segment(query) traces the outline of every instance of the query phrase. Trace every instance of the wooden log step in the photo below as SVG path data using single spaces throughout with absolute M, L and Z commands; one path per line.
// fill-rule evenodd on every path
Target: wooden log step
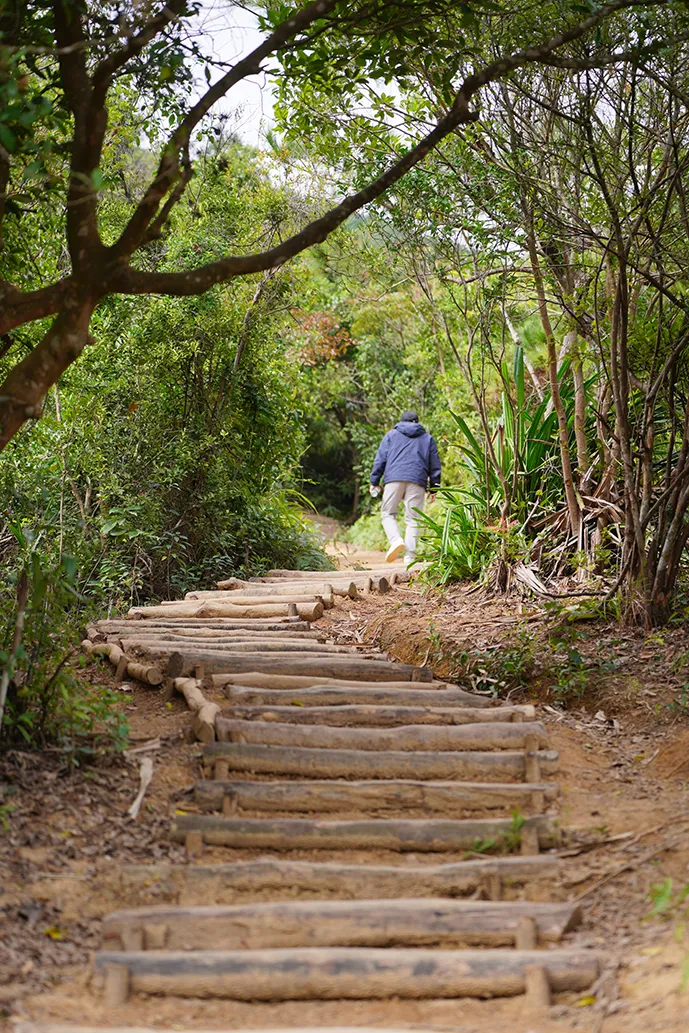
M 491 722 L 513 722 L 532 721 L 535 716 L 535 707 L 530 705 L 497 707 L 493 709 L 482 708 L 429 706 L 417 707 L 402 706 L 350 705 L 345 704 L 340 706 L 254 706 L 234 705 L 231 714 L 232 718 L 245 721 L 261 721 L 330 726 L 379 728 L 418 724 L 423 725 L 458 725 Z
M 173 603 L 169 605 L 163 605 L 132 608 L 127 615 L 129 619 L 168 619 L 176 617 L 185 618 L 219 618 L 226 617 L 238 619 L 257 618 L 272 618 L 294 614 L 306 621 L 314 621 L 322 617 L 324 610 L 323 602 L 295 602 L 291 601 L 263 603 L 259 605 L 241 605 L 212 600 L 205 602 Z
M 131 865 L 122 867 L 117 890 L 117 903 L 149 903 L 153 892 L 158 901 L 190 906 L 205 904 L 209 899 L 218 904 L 250 899 L 263 900 L 267 894 L 273 899 L 340 899 L 457 897 L 480 893 L 490 898 L 529 893 L 532 886 L 540 893 L 559 880 L 562 863 L 553 853 L 531 856 L 490 857 L 447 864 L 405 865 L 399 866 L 287 860 L 276 858 L 207 865 Z
M 315 642 L 302 642 L 291 640 L 286 637 L 282 640 L 267 639 L 243 641 L 222 639 L 218 640 L 196 639 L 190 631 L 186 637 L 178 636 L 161 640 L 155 632 L 151 635 L 120 636 L 119 642 L 125 643 L 124 649 L 142 649 L 154 655 L 165 655 L 173 650 L 184 652 L 188 649 L 192 651 L 199 649 L 215 652 L 222 651 L 228 653 L 296 653 L 309 656 L 346 656 L 361 657 L 361 651 L 351 647 Z M 382 657 L 386 659 L 385 655 L 371 648 L 371 654 L 378 658 Z
M 455 781 L 508 782 L 525 781 L 525 751 L 486 752 L 482 751 L 412 753 L 401 751 L 380 751 L 315 749 L 215 742 L 204 747 L 204 763 L 213 768 L 218 758 L 227 762 L 229 770 L 249 772 L 283 774 L 307 778 L 450 780 Z M 542 777 L 549 777 L 558 771 L 559 758 L 557 751 L 538 751 L 538 756 Z
M 87 638 L 81 642 L 81 648 L 89 657 L 107 657 L 112 665 L 116 668 L 115 677 L 118 681 L 127 676 L 152 686 L 159 686 L 164 680 L 163 672 L 158 666 L 140 663 L 128 656 L 121 646 L 113 642 L 96 643 Z
M 101 635 L 109 641 L 116 641 L 124 637 L 142 637 L 155 638 L 161 641 L 174 641 L 187 638 L 199 643 L 212 642 L 248 642 L 261 643 L 265 641 L 279 641 L 313 643 L 326 643 L 327 637 L 325 633 L 317 631 L 287 631 L 291 626 L 280 626 L 282 630 L 250 630 L 196 627 L 185 623 L 180 627 L 160 627 L 152 622 L 125 622 L 121 626 L 101 632 L 98 628 L 93 627 L 89 629 L 90 634 Z
M 550 783 L 481 783 L 398 780 L 353 782 L 336 780 L 271 782 L 219 780 L 215 781 L 204 780 L 196 782 L 193 799 L 203 810 L 222 810 L 226 798 L 232 807 L 247 811 L 310 812 L 320 813 L 353 812 L 378 812 L 393 809 L 404 813 L 412 809 L 448 814 L 494 810 L 530 810 L 536 800 L 542 805 L 556 799 L 559 787 Z
M 329 684 L 326 678 L 322 683 L 303 689 L 281 689 L 263 688 L 243 685 L 244 678 L 242 674 L 232 674 L 232 682 L 228 684 L 224 675 L 212 679 L 215 687 L 222 687 L 225 695 L 233 704 L 259 706 L 340 707 L 346 705 L 381 706 L 409 706 L 416 707 L 429 705 L 462 708 L 475 706 L 476 697 L 463 690 L 451 688 L 434 690 L 428 683 L 424 685 L 401 683 L 362 682 L 346 686 Z
M 263 584 L 241 583 L 234 585 L 230 588 L 189 592 L 185 594 L 185 600 L 202 599 L 216 599 L 221 598 L 234 600 L 246 597 L 266 599 L 279 599 L 285 596 L 301 596 L 307 593 L 315 596 L 324 597 L 336 596 L 354 599 L 358 597 L 358 590 L 356 584 L 351 581 L 329 582 L 285 582 L 274 584 Z
M 271 579 L 243 580 L 235 578 L 231 578 L 222 582 L 223 588 L 214 590 L 215 595 L 219 592 L 233 592 L 244 591 L 261 594 L 277 592 L 279 594 L 296 590 L 300 592 L 321 590 L 343 596 L 348 595 L 352 598 L 357 598 L 360 589 L 370 588 L 372 580 L 368 577 L 351 577 L 346 575 L 321 575 L 320 579 L 286 579 L 281 578 Z M 187 595 L 199 595 L 202 593 L 188 593 Z
M 221 605 L 252 606 L 262 606 L 266 604 L 303 603 L 314 603 L 318 601 L 322 602 L 326 609 L 332 608 L 334 604 L 334 597 L 332 592 L 314 592 L 310 589 L 299 592 L 293 590 L 288 593 L 272 593 L 267 595 L 261 593 L 237 592 L 229 593 L 225 591 L 220 591 L 209 593 L 200 599 L 194 594 L 186 596 L 184 600 L 177 600 L 166 602 L 160 605 L 175 606 L 194 603 L 214 605 L 217 603 Z
M 218 687 L 235 684 L 245 687 L 253 687 L 267 689 L 303 689 L 321 686 L 331 686 L 345 688 L 362 688 L 362 681 L 343 678 L 325 678 L 317 676 L 273 675 L 266 672 L 245 672 L 233 674 L 229 672 L 225 674 L 214 676 L 214 684 Z M 446 689 L 462 692 L 466 691 L 451 684 L 433 679 L 413 686 L 409 685 L 408 680 L 402 679 L 386 682 L 384 688 L 401 688 Z M 472 705 L 490 707 L 494 704 L 483 697 L 467 692 L 466 697 L 472 701 Z M 379 688 L 384 687 L 371 681 Z
M 190 670 L 197 664 L 203 664 L 208 673 L 231 673 L 254 672 L 296 674 L 327 677 L 346 676 L 357 681 L 384 682 L 391 678 L 402 679 L 406 678 L 411 682 L 428 682 L 433 677 L 430 668 L 422 668 L 380 660 L 370 660 L 356 656 L 331 655 L 325 656 L 311 656 L 287 653 L 263 654 L 259 652 L 249 653 L 235 653 L 230 650 L 216 652 L 198 647 L 191 649 L 185 646 L 175 648 L 182 654 Z M 173 650 L 158 650 L 154 647 L 147 651 L 152 655 L 162 655 Z
M 427 898 L 420 899 L 341 901 L 305 901 L 188 908 L 155 907 L 118 911 L 106 917 L 103 924 L 103 949 L 124 951 L 157 949 L 174 950 L 246 950 L 295 947 L 327 947 L 514 946 L 520 920 L 530 918 L 534 920 L 537 943 L 556 943 L 582 922 L 581 908 L 563 903 L 461 901 Z
M 198 740 L 205 743 L 215 742 L 216 736 L 215 723 L 220 709 L 219 705 L 207 699 L 203 694 L 197 680 L 190 678 L 174 678 L 172 684 L 174 689 L 184 696 L 189 708 L 193 713 L 192 729 Z
M 132 619 L 105 619 L 96 621 L 91 627 L 95 627 L 102 631 L 144 629 L 142 628 L 191 629 L 207 628 L 225 630 L 240 630 L 256 632 L 274 631 L 278 632 L 311 631 L 311 624 L 296 617 L 291 617 L 264 619 L 200 618 L 181 618 L 169 617 L 159 619 L 150 619 L 145 622 Z
M 392 997 L 411 999 L 512 996 L 525 993 L 527 967 L 537 965 L 546 967 L 550 985 L 555 992 L 585 990 L 599 977 L 599 955 L 592 951 L 559 949 L 545 951 L 384 949 L 380 948 L 291 948 L 253 951 L 185 951 L 97 952 L 94 958 L 95 972 L 102 976 L 109 965 L 126 965 L 130 992 L 188 997 L 213 997 L 251 1001 L 326 999 L 386 999 Z
M 270 571 L 256 580 L 289 578 L 294 580 L 315 579 L 322 577 L 329 578 L 338 572 L 301 571 L 282 569 L 275 569 Z M 403 564 L 386 564 L 386 565 L 358 571 L 342 570 L 338 573 L 354 576 L 367 576 L 371 577 L 385 575 L 385 576 L 396 575 L 400 577 L 409 577 L 409 573 Z
M 163 600 L 156 605 L 166 608 L 173 608 L 185 605 L 191 606 L 196 602 L 197 608 L 203 604 L 218 602 L 223 605 L 242 606 L 261 606 L 268 603 L 310 603 L 318 601 L 324 602 L 327 608 L 331 608 L 334 604 L 332 592 L 326 593 L 316 592 L 309 586 L 305 586 L 300 589 L 276 594 L 272 597 L 247 591 L 230 593 L 226 591 L 217 590 L 204 593 L 199 600 L 193 593 L 182 599 Z
M 224 717 L 219 720 L 217 732 L 219 741 L 311 748 L 342 749 L 384 751 L 393 749 L 399 751 L 504 750 L 526 749 L 527 738 L 541 749 L 549 745 L 545 728 L 540 722 L 504 723 L 489 722 L 460 725 L 410 725 L 393 728 L 347 728 L 318 725 L 296 726 L 286 723 L 247 721 Z
M 498 818 L 457 820 L 427 819 L 410 820 L 398 819 L 372 819 L 323 821 L 291 818 L 235 818 L 210 815 L 178 815 L 172 820 L 171 837 L 175 842 L 184 842 L 189 832 L 200 833 L 204 843 L 238 849 L 307 850 L 374 850 L 378 849 L 400 852 L 447 852 L 473 849 L 479 844 L 493 843 L 495 849 L 511 852 L 520 848 L 520 842 L 511 820 Z M 540 815 L 523 819 L 522 831 L 535 830 L 541 848 L 553 846 L 557 837 L 551 821 L 547 816 Z

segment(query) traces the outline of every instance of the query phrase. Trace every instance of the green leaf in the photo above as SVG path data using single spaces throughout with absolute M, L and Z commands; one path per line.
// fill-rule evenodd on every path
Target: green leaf
M 4 123 L 0 122 L 0 142 L 6 150 L 13 154 L 15 150 L 17 142 L 16 135 Z

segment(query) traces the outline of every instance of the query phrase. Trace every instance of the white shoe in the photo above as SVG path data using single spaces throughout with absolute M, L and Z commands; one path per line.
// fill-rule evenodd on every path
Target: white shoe
M 416 554 L 405 553 L 404 558 L 404 562 L 405 566 L 409 567 L 413 563 L 415 562 L 416 558 Z
M 386 562 L 391 563 L 398 559 L 405 549 L 405 545 L 403 541 L 401 541 L 396 544 L 391 546 L 386 553 Z

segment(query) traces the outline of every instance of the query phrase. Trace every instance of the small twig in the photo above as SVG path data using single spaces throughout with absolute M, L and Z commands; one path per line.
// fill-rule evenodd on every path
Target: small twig
M 625 832 L 597 840 L 588 842 L 569 850 L 562 851 L 558 853 L 558 857 L 573 857 L 622 840 L 631 840 L 634 834 L 631 832 Z
M 146 757 L 141 761 L 140 774 L 140 788 L 136 798 L 127 813 L 134 820 L 138 815 L 146 790 L 151 782 L 153 770 L 153 762 L 151 757 Z
M 640 858 L 628 862 L 609 873 L 597 882 L 582 894 L 575 898 L 572 904 L 578 904 L 595 891 L 625 872 L 641 865 L 651 860 L 660 854 L 675 848 L 680 841 L 675 840 L 661 846 L 649 852 Z
M 157 750 L 162 748 L 160 737 L 148 741 L 138 746 L 133 747 L 123 751 L 123 755 L 127 758 L 140 753 Z

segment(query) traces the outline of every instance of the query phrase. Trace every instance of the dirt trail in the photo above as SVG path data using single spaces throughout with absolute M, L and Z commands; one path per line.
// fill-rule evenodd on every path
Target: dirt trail
M 560 784 L 559 800 L 537 795 L 520 802 L 525 817 L 540 811 L 563 837 L 559 847 L 542 840 L 540 856 L 498 853 L 486 872 L 484 846 L 450 840 L 391 849 L 367 840 L 363 822 L 510 819 L 509 804 L 492 804 L 484 789 L 480 808 L 466 797 L 462 806 L 433 802 L 427 792 L 382 803 L 370 789 L 356 797 L 353 781 L 336 780 L 341 799 L 327 804 L 327 778 L 319 810 L 295 812 L 296 792 L 314 793 L 314 775 L 214 771 L 234 787 L 215 800 L 217 824 L 225 821 L 299 819 L 321 827 L 302 828 L 287 850 L 256 841 L 237 846 L 238 825 L 232 826 L 233 846 L 206 843 L 202 857 L 192 858 L 170 838 L 170 827 L 206 813 L 194 788 L 203 777 L 201 744 L 185 743 L 180 733 L 190 720 L 182 699 L 164 703 L 159 692 L 132 684 L 126 704 L 136 742 L 160 737 L 162 747 L 153 751 L 154 777 L 136 824 L 124 816 L 138 788 L 138 761 L 104 772 L 62 774 L 57 763 L 35 772 L 26 754 L 15 757 L 15 779 L 28 790 L 19 798 L 8 838 L 0 842 L 3 879 L 0 903 L 9 919 L 0 928 L 0 959 L 13 975 L 0 986 L 9 1028 L 26 1033 L 66 1024 L 69 1028 L 258 1029 L 345 1027 L 452 1030 L 463 1033 L 550 1033 L 579 1030 L 583 1033 L 685 1033 L 689 1026 L 689 996 L 680 992 L 684 951 L 675 934 L 675 923 L 645 922 L 648 887 L 670 875 L 678 888 L 689 879 L 689 813 L 684 783 L 677 780 L 689 742 L 689 735 L 654 731 L 635 721 L 612 721 L 539 709 L 535 717 L 546 725 L 549 748 L 559 753 L 559 772 L 542 780 Z M 602 971 L 593 986 L 557 993 L 550 1008 L 528 1014 L 523 996 L 405 999 L 406 984 L 393 982 L 385 1000 L 231 1000 L 172 995 L 181 961 L 171 982 L 160 977 L 164 994 L 136 993 L 115 1008 L 104 1003 L 102 979 L 93 975 L 92 952 L 104 949 L 104 918 L 121 907 L 248 905 L 247 913 L 232 918 L 244 926 L 243 934 L 181 928 L 179 942 L 188 952 L 241 942 L 254 950 L 279 945 L 356 944 L 362 964 L 365 951 L 382 947 L 427 950 L 438 957 L 449 947 L 484 952 L 477 971 L 485 978 L 491 949 L 510 954 L 509 942 L 491 945 L 481 933 L 473 945 L 437 929 L 424 937 L 424 912 L 388 917 L 383 936 L 365 915 L 267 916 L 259 922 L 250 905 L 312 900 L 353 902 L 370 894 L 356 885 L 367 873 L 378 899 L 439 897 L 489 903 L 491 895 L 516 902 L 582 902 L 583 925 L 544 947 L 544 954 L 564 947 L 603 956 Z M 422 600 L 416 589 L 402 586 L 387 594 L 337 602 L 316 625 L 340 643 L 374 640 L 399 660 L 420 663 L 429 650 L 429 623 L 452 619 L 447 607 Z M 314 847 L 309 837 L 333 820 L 358 823 L 357 839 Z M 332 549 L 342 570 L 382 566 L 382 555 L 339 546 Z M 236 805 L 237 781 L 276 787 L 268 803 Z M 450 865 L 465 867 L 448 894 L 437 871 Z M 473 630 L 463 610 L 464 634 L 476 637 L 490 620 L 483 609 Z M 514 865 L 516 876 L 495 888 L 495 872 L 505 863 Z M 247 875 L 243 884 L 213 866 L 233 865 Z M 337 866 L 319 870 L 320 891 L 305 864 Z M 155 946 L 155 918 L 148 918 L 147 947 Z M 106 947 L 116 942 L 117 930 L 105 923 Z M 340 976 L 334 955 L 326 982 Z M 206 691 L 230 714 L 226 697 Z M 294 785 L 284 805 L 277 790 Z M 278 863 L 272 879 L 265 879 L 268 863 Z M 276 994 L 278 977 L 274 970 L 267 976 Z M 236 862 L 255 862 L 250 874 Z M 168 943 L 177 936 L 168 918 Z M 361 985 L 370 977 L 360 964 Z

